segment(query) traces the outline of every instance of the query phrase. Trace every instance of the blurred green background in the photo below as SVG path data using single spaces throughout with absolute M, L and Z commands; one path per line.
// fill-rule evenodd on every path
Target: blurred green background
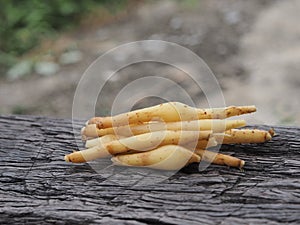
M 122 9 L 127 2 L 126 0 L 111 1 L 107 0 L 34 0 L 0 0 L 0 18 L 1 22 L 0 29 L 0 68 L 2 72 L 17 62 L 17 58 L 30 50 L 39 44 L 39 41 L 44 37 L 51 37 L 55 38 L 59 31 L 65 31 L 74 27 L 84 17 L 89 13 L 91 13 L 100 7 L 105 7 L 113 12 Z

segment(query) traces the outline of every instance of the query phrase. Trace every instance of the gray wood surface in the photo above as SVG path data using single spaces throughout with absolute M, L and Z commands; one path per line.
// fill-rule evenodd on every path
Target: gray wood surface
M 125 168 L 115 167 L 110 167 L 106 170 L 95 170 L 88 164 L 68 164 L 63 161 L 63 156 L 77 148 L 74 138 L 71 120 L 23 116 L 1 116 L 0 121 L 0 224 L 16 223 L 37 224 L 51 223 L 60 224 L 95 224 L 99 223 L 110 224 L 276 224 L 283 223 L 300 224 L 300 128 L 292 127 L 274 127 L 277 134 L 272 141 L 263 144 L 222 146 L 221 152 L 230 153 L 246 161 L 245 171 L 227 167 L 211 165 L 206 170 L 199 172 L 197 164 L 191 165 L 163 181 L 151 184 L 151 180 L 155 181 L 155 176 L 148 171 L 148 185 L 139 185 L 129 182 L 139 176 L 132 174 L 128 176 L 122 174 Z M 83 124 L 80 120 L 73 124 L 77 133 Z M 262 128 L 268 129 L 266 125 Z

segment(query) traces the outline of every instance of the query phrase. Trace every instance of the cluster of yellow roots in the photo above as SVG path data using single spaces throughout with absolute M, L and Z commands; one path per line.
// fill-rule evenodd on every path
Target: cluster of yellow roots
M 191 163 L 198 162 L 202 160 L 216 164 L 242 168 L 246 162 L 238 158 L 206 150 L 211 147 L 223 144 L 262 143 L 270 140 L 275 132 L 253 129 L 236 129 L 246 126 L 245 120 L 227 120 L 226 118 L 254 112 L 256 111 L 255 106 L 246 106 L 204 109 L 194 108 L 178 102 L 169 102 L 163 104 L 126 113 L 110 117 L 94 117 L 87 122 L 86 126 L 81 129 L 82 136 L 85 141 L 86 149 L 74 152 L 65 156 L 65 162 L 81 163 L 105 157 L 112 157 L 112 161 L 115 165 L 141 167 L 146 167 L 165 170 L 177 170 Z

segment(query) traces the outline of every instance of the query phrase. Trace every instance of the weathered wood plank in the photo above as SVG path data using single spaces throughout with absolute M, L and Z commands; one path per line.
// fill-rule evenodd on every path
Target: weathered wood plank
M 199 173 L 197 164 L 193 164 L 158 184 L 140 186 L 129 183 L 131 178 L 122 174 L 122 168 L 111 167 L 109 171 L 96 172 L 88 164 L 76 165 L 68 164 L 63 161 L 63 156 L 70 151 L 77 148 L 74 137 L 71 121 L 39 117 L 17 116 L 1 116 L 0 121 L 0 223 L 46 223 L 69 224 L 80 223 L 91 224 L 96 223 L 117 224 L 257 224 L 300 223 L 300 128 L 292 127 L 274 127 L 278 135 L 272 141 L 264 144 L 223 146 L 221 151 L 234 154 L 246 161 L 245 171 L 240 171 L 236 169 L 212 165 L 205 170 Z M 79 131 L 83 123 L 76 120 L 75 130 Z M 153 175 L 149 174 L 148 180 L 154 179 Z M 131 177 L 136 180 L 138 173 Z M 126 178 L 123 183 L 116 181 Z M 119 172 L 112 175 L 110 171 Z

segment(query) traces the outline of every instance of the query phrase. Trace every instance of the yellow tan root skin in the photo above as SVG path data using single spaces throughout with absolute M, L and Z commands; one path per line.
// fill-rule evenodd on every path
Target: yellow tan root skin
M 92 139 L 86 141 L 85 146 L 86 148 L 90 148 L 95 146 L 102 145 L 106 143 L 108 143 L 118 139 L 119 138 L 123 138 L 121 137 L 117 137 L 116 135 L 108 134 L 110 135 L 105 135 L 101 137 Z
M 201 156 L 202 160 L 213 163 L 214 164 L 222 165 L 226 165 L 232 167 L 236 167 L 241 169 L 244 165 L 245 163 L 246 162 L 238 158 L 231 156 L 213 152 L 211 151 L 199 149 L 197 149 L 196 148 L 195 153 Z
M 113 155 L 125 152 L 130 149 L 137 151 L 145 151 L 150 150 L 159 146 L 171 144 L 175 145 L 179 144 L 182 145 L 189 142 L 194 142 L 200 140 L 208 140 L 212 132 L 210 131 L 156 131 L 158 132 L 147 133 L 118 140 L 106 144 L 107 150 Z
M 208 140 L 212 132 L 210 131 L 156 131 L 158 132 L 147 133 L 135 136 L 124 138 L 119 140 L 115 140 L 107 143 L 83 150 L 69 154 L 65 159 L 67 159 L 71 162 L 76 163 L 80 163 L 97 159 L 98 158 L 109 157 L 107 156 L 128 152 L 129 150 L 142 151 L 147 151 L 158 147 L 164 145 L 168 145 L 172 144 L 175 145 L 180 144 L 184 144 L 190 142 L 194 142 L 200 140 Z
M 256 110 L 255 106 L 232 106 L 224 108 L 202 109 L 194 108 L 178 102 L 169 102 L 158 105 L 117 115 L 112 117 L 95 117 L 90 120 L 88 124 L 96 124 L 99 129 L 111 127 L 115 127 L 132 124 L 141 124 L 145 122 L 148 122 L 154 119 L 158 119 L 161 121 L 168 122 L 185 121 L 203 119 L 221 119 L 242 114 L 255 112 Z
M 166 145 L 150 151 L 130 154 L 125 154 L 114 156 L 111 161 L 116 165 L 123 166 L 148 167 L 149 168 L 165 170 L 178 170 L 184 167 L 186 164 L 194 162 L 200 162 L 201 157 L 186 149 L 180 146 L 174 145 Z
M 82 131 L 82 135 L 85 137 L 94 137 L 106 135 L 110 134 L 114 135 L 129 136 L 137 135 L 151 132 L 167 130 L 172 130 L 176 131 L 183 130 L 198 131 L 211 130 L 214 132 L 223 132 L 226 130 L 245 126 L 246 122 L 243 120 L 230 120 L 208 119 L 204 119 L 202 120 L 184 121 L 164 123 L 163 122 L 145 123 L 141 125 L 131 125 L 115 127 L 111 127 L 103 129 L 98 129 L 95 124 L 91 124 L 86 126 Z
M 233 130 L 226 131 L 225 134 L 218 137 L 216 135 L 215 138 L 216 138 L 218 143 L 223 144 L 232 144 L 251 143 L 262 143 L 271 140 L 272 138 L 271 134 L 267 131 L 255 129 L 240 129 L 242 130 L 235 129 L 231 129 Z

